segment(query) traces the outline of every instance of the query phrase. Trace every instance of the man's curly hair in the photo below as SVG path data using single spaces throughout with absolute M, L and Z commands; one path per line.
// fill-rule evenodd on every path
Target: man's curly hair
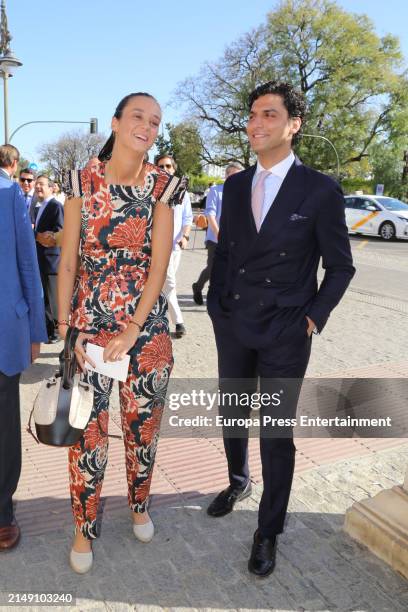
M 298 142 L 304 123 L 307 108 L 305 99 L 302 93 L 297 90 L 289 83 L 274 81 L 270 81 L 256 87 L 249 96 L 248 101 L 248 107 L 250 111 L 254 102 L 260 97 L 265 95 L 272 94 L 281 96 L 285 107 L 287 110 L 290 118 L 299 117 L 302 121 L 302 126 L 300 131 L 292 137 L 292 144 L 296 144 Z

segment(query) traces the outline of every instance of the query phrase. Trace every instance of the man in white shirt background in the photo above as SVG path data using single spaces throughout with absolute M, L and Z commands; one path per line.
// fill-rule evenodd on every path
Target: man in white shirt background
M 210 188 L 206 198 L 206 203 L 205 214 L 208 222 L 208 226 L 205 243 L 207 251 L 207 264 L 200 274 L 198 280 L 192 285 L 194 302 L 198 305 L 203 305 L 203 299 L 202 292 L 205 284 L 209 281 L 216 247 L 218 241 L 219 225 L 222 208 L 222 198 L 224 183 L 215 185 Z M 238 162 L 230 162 L 225 169 L 225 177 L 226 179 L 233 174 L 241 171 L 245 168 Z
M 182 252 L 187 246 L 192 225 L 193 217 L 190 198 L 187 191 L 181 205 L 175 206 L 174 211 L 174 228 L 173 247 L 168 267 L 166 279 L 163 290 L 167 297 L 169 309 L 169 314 L 170 320 L 175 326 L 175 337 L 180 338 L 186 334 L 186 330 L 181 310 L 178 301 L 176 283 L 176 275 L 180 263 Z M 173 176 L 177 169 L 177 164 L 171 155 L 164 154 L 155 158 L 155 164 Z

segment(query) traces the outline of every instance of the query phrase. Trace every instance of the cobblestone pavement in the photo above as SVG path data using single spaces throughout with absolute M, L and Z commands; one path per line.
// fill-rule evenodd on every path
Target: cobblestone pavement
M 151 510 L 157 533 L 150 544 L 140 544 L 132 535 L 130 518 L 124 504 L 122 513 L 104 514 L 101 538 L 94 544 L 95 562 L 89 575 L 78 576 L 71 572 L 67 561 L 72 530 L 66 524 L 44 536 L 23 537 L 19 548 L 0 556 L 0 591 L 17 592 L 71 592 L 76 598 L 76 610 L 152 610 L 167 609 L 280 610 L 402 612 L 408 610 L 408 583 L 365 549 L 351 540 L 342 530 L 344 512 L 353 502 L 402 480 L 408 457 L 408 443 L 395 449 L 378 452 L 375 456 L 342 461 L 295 476 L 286 530 L 279 540 L 276 570 L 268 579 L 260 580 L 250 576 L 246 569 L 252 534 L 256 527 L 257 504 L 262 490 L 257 485 L 252 497 L 237 505 L 233 513 L 221 519 L 212 519 L 204 512 L 210 498 L 201 498 L 190 505 L 177 504 Z
M 408 610 L 408 583 L 385 564 L 349 538 L 342 530 L 345 510 L 355 501 L 402 482 L 408 459 L 408 443 L 373 440 L 354 440 L 333 440 L 337 451 L 320 455 L 312 439 L 306 453 L 299 440 L 298 461 L 304 465 L 295 475 L 286 531 L 280 538 L 276 571 L 264 581 L 250 577 L 246 567 L 257 517 L 257 504 L 262 490 L 254 468 L 254 492 L 251 498 L 239 504 L 231 515 L 217 520 L 206 516 L 205 509 L 211 496 L 189 497 L 182 492 L 172 496 L 166 478 L 178 459 L 177 453 L 166 451 L 168 439 L 161 442 L 162 463 L 157 473 L 163 485 L 163 504 L 152 504 L 151 514 L 156 526 L 156 536 L 150 544 L 144 545 L 134 539 L 124 494 L 104 506 L 101 538 L 94 545 L 95 563 L 91 573 L 82 577 L 73 574 L 67 563 L 72 532 L 67 491 L 59 498 L 52 487 L 47 491 L 47 473 L 66 475 L 66 466 L 50 465 L 50 449 L 27 445 L 24 460 L 27 477 L 21 481 L 17 497 L 17 516 L 24 513 L 25 527 L 21 543 L 16 550 L 0 555 L 0 592 L 72 592 L 77 599 L 75 610 L 144 610 L 176 609 L 357 611 L 374 612 Z M 308 375 L 350 376 L 407 376 L 406 337 L 400 331 L 406 322 L 407 311 L 405 301 L 356 289 L 350 292 L 333 314 L 322 336 L 315 338 Z M 173 375 L 177 377 L 216 377 L 216 354 L 211 325 L 204 307 L 198 307 L 192 302 L 191 285 L 204 265 L 205 253 L 202 247 L 183 254 L 179 277 L 179 293 L 188 333 L 183 339 L 174 341 L 175 365 Z M 46 347 L 40 360 L 24 375 L 21 388 L 23 422 L 25 422 L 40 380 L 55 369 L 57 347 Z M 200 492 L 215 490 L 224 471 L 220 440 L 216 442 L 210 473 L 203 469 L 197 451 L 190 459 L 197 469 L 190 471 L 185 486 Z M 43 521 L 47 511 L 48 530 L 41 532 L 35 529 L 40 511 Z M 183 461 L 187 463 L 195 450 L 184 441 Z M 112 443 L 111 464 L 124 460 Z M 109 496 L 117 484 L 105 482 L 104 494 Z M 195 246 L 201 247 L 203 236 L 199 233 Z M 113 418 L 118 411 L 115 399 L 112 408 Z M 40 495 L 41 509 L 32 500 Z M 364 455 L 356 456 L 356 446 Z M 28 468 L 35 463 L 36 471 Z

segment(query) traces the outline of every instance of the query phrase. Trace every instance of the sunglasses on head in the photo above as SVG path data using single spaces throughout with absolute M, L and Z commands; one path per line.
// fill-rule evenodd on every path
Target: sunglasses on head
M 20 182 L 25 183 L 23 182 L 31 183 L 35 180 L 33 178 L 29 178 L 21 177 L 19 178 Z
M 172 167 L 173 167 L 171 163 L 167 163 L 169 164 L 159 164 L 159 168 L 164 169 L 172 169 Z

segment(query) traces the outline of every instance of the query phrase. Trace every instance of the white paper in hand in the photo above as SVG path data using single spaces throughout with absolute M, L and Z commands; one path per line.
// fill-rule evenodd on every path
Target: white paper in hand
M 127 378 L 130 360 L 130 356 L 126 355 L 121 361 L 103 362 L 103 354 L 104 348 L 94 344 L 87 342 L 86 348 L 86 352 L 90 359 L 95 363 L 95 367 L 92 367 L 90 363 L 85 362 L 86 368 L 104 375 L 119 381 L 125 382 Z

